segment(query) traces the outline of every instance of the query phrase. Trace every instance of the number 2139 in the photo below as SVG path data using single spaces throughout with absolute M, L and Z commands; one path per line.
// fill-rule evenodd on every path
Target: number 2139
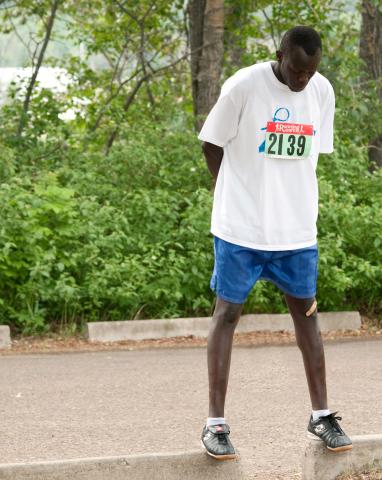
M 284 151 L 287 156 L 303 156 L 305 152 L 306 141 L 306 137 L 302 135 L 298 135 L 296 140 L 296 135 L 291 134 L 289 135 L 270 133 L 269 136 L 269 146 L 267 152 L 270 155 L 282 155 Z M 287 147 L 285 152 L 285 146 L 283 149 L 284 143 Z

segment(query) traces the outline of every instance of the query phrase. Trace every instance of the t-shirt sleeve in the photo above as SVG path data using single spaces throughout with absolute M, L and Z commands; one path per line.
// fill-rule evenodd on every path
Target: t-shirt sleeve
M 216 103 L 210 111 L 198 136 L 198 139 L 204 141 L 223 147 L 237 135 L 241 110 L 241 95 L 237 88 L 228 90 L 223 84 L 221 93 Z
M 335 102 L 335 97 L 334 92 L 332 87 L 330 85 L 329 93 L 321 113 L 320 136 L 320 146 L 319 153 L 333 153 L 333 132 L 334 124 Z

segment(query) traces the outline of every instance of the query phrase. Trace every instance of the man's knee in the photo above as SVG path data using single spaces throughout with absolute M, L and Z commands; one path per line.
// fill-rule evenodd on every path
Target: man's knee
M 306 298 L 302 299 L 302 298 L 293 297 L 285 293 L 285 298 L 288 306 L 291 310 L 302 314 L 306 317 L 310 317 L 314 316 L 317 312 L 317 302 L 315 297 L 311 298 Z
M 219 324 L 228 325 L 232 326 L 236 324 L 240 317 L 243 306 L 243 304 L 239 304 L 226 301 L 217 296 L 216 308 L 213 317 Z

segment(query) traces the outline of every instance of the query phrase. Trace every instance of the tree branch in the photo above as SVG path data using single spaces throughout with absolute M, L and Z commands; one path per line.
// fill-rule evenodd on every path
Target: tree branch
M 33 89 L 36 82 L 37 77 L 38 73 L 43 61 L 44 57 L 51 35 L 56 13 L 60 0 L 54 0 L 51 10 L 47 26 L 47 28 L 44 40 L 38 59 L 36 67 L 33 73 L 27 89 L 27 91 L 23 106 L 23 108 L 18 128 L 17 136 L 20 137 L 25 125 L 28 110 L 31 99 Z
M 264 16 L 268 23 L 270 28 L 271 36 L 274 46 L 275 50 L 279 49 L 278 48 L 278 45 L 276 41 L 274 31 L 273 24 L 271 20 L 264 9 L 261 10 Z
M 166 65 L 155 70 L 151 67 L 152 71 L 148 73 L 139 79 L 136 84 L 133 90 L 126 99 L 124 106 L 124 111 L 127 112 L 132 103 L 133 100 L 143 83 L 155 75 L 156 76 L 162 73 L 171 68 L 189 56 L 192 52 L 186 52 L 186 53 L 174 61 Z M 105 150 L 105 155 L 108 155 L 114 142 L 116 138 L 120 127 L 118 125 L 113 131 L 109 137 Z M 200 48 L 204 48 L 207 44 L 205 45 L 194 50 L 199 50 Z

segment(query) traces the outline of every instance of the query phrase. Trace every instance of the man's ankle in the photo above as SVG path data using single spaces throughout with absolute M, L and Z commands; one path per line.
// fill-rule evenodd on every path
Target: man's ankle
M 329 415 L 330 414 L 330 410 L 328 409 L 323 409 L 321 410 L 312 410 L 312 417 L 313 421 L 315 421 L 319 419 L 320 417 Z
M 206 423 L 207 426 L 212 426 L 216 425 L 225 424 L 226 422 L 224 417 L 208 417 Z

